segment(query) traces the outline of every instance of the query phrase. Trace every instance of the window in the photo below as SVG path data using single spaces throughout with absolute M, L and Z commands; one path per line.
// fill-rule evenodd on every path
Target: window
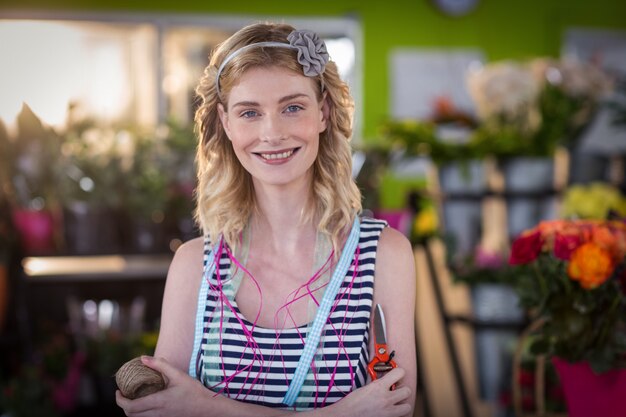
M 169 117 L 186 123 L 193 119 L 195 87 L 208 60 L 211 49 L 242 26 L 261 19 L 222 16 L 97 14 L 91 15 L 55 14 L 33 15 L 4 13 L 0 14 L 0 53 L 3 63 L 0 74 L 0 89 L 4 96 L 0 103 L 0 119 L 10 126 L 25 102 L 45 122 L 53 126 L 64 126 L 70 105 L 82 112 L 103 122 L 155 125 Z M 350 19 L 290 19 L 282 17 L 277 19 L 265 18 L 261 20 L 288 21 L 297 27 L 315 30 L 326 40 L 331 57 L 338 65 L 343 78 L 349 83 L 360 112 L 362 92 L 360 64 L 358 58 L 361 53 L 361 38 L 359 23 Z M 357 113 L 355 125 L 355 138 L 360 136 L 360 118 Z

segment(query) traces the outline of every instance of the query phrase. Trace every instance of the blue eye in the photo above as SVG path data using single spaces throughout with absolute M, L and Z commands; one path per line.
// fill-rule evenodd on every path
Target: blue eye
M 244 118 L 251 118 L 257 116 L 258 114 L 256 111 L 252 110 L 248 110 L 241 113 L 240 116 Z
M 302 108 L 304 107 L 297 105 L 290 105 L 286 108 L 286 112 L 290 113 L 294 113 L 299 111 L 304 109 Z

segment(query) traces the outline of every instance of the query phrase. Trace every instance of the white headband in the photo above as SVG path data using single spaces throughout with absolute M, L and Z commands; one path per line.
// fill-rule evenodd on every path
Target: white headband
M 218 69 L 216 76 L 216 88 L 218 96 L 221 98 L 220 84 L 220 76 L 225 67 L 232 59 L 246 50 L 258 47 L 274 47 L 292 49 L 296 50 L 298 62 L 303 66 L 303 72 L 305 76 L 312 77 L 322 74 L 329 59 L 329 55 L 324 42 L 315 32 L 307 30 L 294 30 L 287 37 L 288 43 L 267 41 L 249 44 L 233 52 L 224 59 Z

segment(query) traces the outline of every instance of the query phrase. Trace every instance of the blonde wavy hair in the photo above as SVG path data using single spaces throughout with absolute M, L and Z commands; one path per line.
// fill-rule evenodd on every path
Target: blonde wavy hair
M 229 245 L 236 246 L 239 236 L 256 208 L 254 189 L 251 176 L 239 162 L 219 119 L 218 110 L 219 102 L 227 107 L 228 93 L 246 71 L 254 67 L 279 67 L 303 74 L 302 66 L 297 62 L 296 51 L 286 48 L 267 47 L 251 48 L 235 56 L 226 66 L 220 75 L 220 96 L 216 88 L 216 77 L 219 66 L 231 53 L 249 44 L 268 41 L 287 43 L 287 37 L 295 28 L 285 24 L 257 23 L 243 28 L 219 45 L 213 53 L 196 90 L 201 102 L 195 114 L 196 128 L 199 134 L 199 142 L 196 155 L 198 184 L 196 195 L 196 220 L 213 243 L 222 235 Z M 329 61 L 322 75 L 316 76 L 318 89 L 318 101 L 327 100 L 329 111 L 327 128 L 320 136 L 318 155 L 313 165 L 311 195 L 313 203 L 310 212 L 304 213 L 303 219 L 317 222 L 317 229 L 329 237 L 336 251 L 354 219 L 361 211 L 361 194 L 351 175 L 352 169 L 351 147 L 349 142 L 352 132 L 352 120 L 354 104 L 347 85 L 340 79 L 335 62 Z

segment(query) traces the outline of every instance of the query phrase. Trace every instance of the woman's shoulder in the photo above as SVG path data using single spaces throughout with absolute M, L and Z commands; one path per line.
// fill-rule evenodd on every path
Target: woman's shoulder
M 184 243 L 176 250 L 170 267 L 169 276 L 177 280 L 182 277 L 190 276 L 195 276 L 201 273 L 203 266 L 203 258 L 205 242 L 203 237 L 197 237 Z
M 403 233 L 392 227 L 386 227 L 382 230 L 379 242 L 379 252 L 383 255 L 388 254 L 392 255 L 398 251 L 412 254 L 412 246 L 408 238 Z
M 194 258 L 200 256 L 203 254 L 206 242 L 205 238 L 200 236 L 189 240 L 185 242 L 179 246 L 175 253 L 175 258 L 182 258 L 185 260 L 189 260 L 189 258 Z

